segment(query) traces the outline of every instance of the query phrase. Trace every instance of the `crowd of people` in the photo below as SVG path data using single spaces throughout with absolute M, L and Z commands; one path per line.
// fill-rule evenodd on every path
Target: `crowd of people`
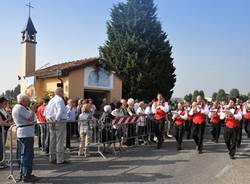
M 8 100 L 2 96 L 0 99 L 0 124 L 4 127 L 0 129 L 0 159 L 3 160 L 3 148 L 5 143 L 1 139 L 6 140 L 8 128 L 13 121 L 17 129 L 17 156 L 20 161 L 20 179 L 24 182 L 29 182 L 37 180 L 36 176 L 32 175 L 32 166 L 34 154 L 34 148 L 35 124 L 39 129 L 39 148 L 49 154 L 49 163 L 60 164 L 67 164 L 64 153 L 64 144 L 69 152 L 71 149 L 71 142 L 72 136 L 79 137 L 79 143 L 78 156 L 89 156 L 89 144 L 94 140 L 93 136 L 99 137 L 102 144 L 103 142 L 103 152 L 108 152 L 112 144 L 115 151 L 115 145 L 119 142 L 119 149 L 122 149 L 123 145 L 130 146 L 137 144 L 157 144 L 158 150 L 162 147 L 165 137 L 171 138 L 170 132 L 172 132 L 176 140 L 176 147 L 179 152 L 183 147 L 183 141 L 185 133 L 187 139 L 193 138 L 196 145 L 197 151 L 200 155 L 203 151 L 203 143 L 206 127 L 209 122 L 211 129 L 212 141 L 218 143 L 221 132 L 221 128 L 224 127 L 224 140 L 231 159 L 235 159 L 236 148 L 240 146 L 243 126 L 249 138 L 250 136 L 250 99 L 243 104 L 239 98 L 231 98 L 226 102 L 221 102 L 215 101 L 211 103 L 206 102 L 201 96 L 197 96 L 196 102 L 166 102 L 160 92 L 155 99 L 148 103 L 130 98 L 128 100 L 122 99 L 109 105 L 104 98 L 101 108 L 102 113 L 100 117 L 96 117 L 97 109 L 92 99 L 81 99 L 76 102 L 72 99 L 68 99 L 65 103 L 63 88 L 56 88 L 54 97 L 50 99 L 44 99 L 42 104 L 38 105 L 31 102 L 28 96 L 21 94 L 17 96 L 17 104 L 11 109 L 8 104 Z M 124 126 L 112 123 L 114 119 L 127 116 L 139 116 L 138 122 L 134 123 L 128 123 Z M 1 161 L 0 168 L 5 168 L 6 164 Z

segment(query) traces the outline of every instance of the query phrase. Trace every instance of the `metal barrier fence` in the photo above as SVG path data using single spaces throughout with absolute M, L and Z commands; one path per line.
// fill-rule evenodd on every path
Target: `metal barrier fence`
M 47 122 L 46 125 L 49 126 L 50 134 L 56 131 L 58 125 L 64 125 L 66 130 L 66 124 L 73 124 L 77 123 L 78 125 L 79 137 L 80 135 L 79 141 L 78 154 L 81 155 L 88 156 L 88 152 L 90 147 L 96 147 L 98 150 L 89 152 L 90 153 L 96 153 L 106 159 L 105 154 L 106 145 L 109 149 L 112 145 L 112 154 L 117 154 L 116 144 L 119 144 L 119 151 L 121 151 L 123 144 L 130 146 L 143 144 L 147 144 L 151 136 L 154 136 L 155 121 L 153 120 L 153 116 L 149 115 L 135 115 L 133 116 L 126 116 L 114 118 L 114 119 L 108 116 L 99 120 L 95 119 L 73 121 L 69 122 L 68 121 L 60 122 Z M 13 159 L 13 128 L 19 128 L 14 125 L 9 128 L 10 134 L 10 154 L 9 158 L 10 172 L 8 179 L 12 179 L 16 184 L 16 181 L 13 175 L 13 163 L 20 160 L 19 156 L 17 159 Z M 63 153 L 56 150 L 53 154 L 58 154 Z M 39 125 L 39 123 L 35 123 L 32 125 Z M 50 150 L 49 157 L 52 154 Z M 4 160 L 6 160 L 4 156 Z M 64 154 L 64 148 L 63 151 Z
M 1 158 L 0 163 L 4 163 L 6 159 L 6 152 L 5 147 L 6 139 L 6 135 L 5 131 L 6 133 L 5 127 L 3 124 L 1 127 L 0 125 L 1 130 L 0 145 L 0 152 Z

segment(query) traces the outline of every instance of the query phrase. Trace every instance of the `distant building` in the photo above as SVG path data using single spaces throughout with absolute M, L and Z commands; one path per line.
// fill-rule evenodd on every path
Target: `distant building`
M 37 32 L 30 17 L 29 17 L 26 25 L 22 32 L 22 40 L 21 44 L 22 48 L 21 71 L 19 78 L 21 87 L 21 92 L 27 94 L 31 97 L 38 100 L 44 97 L 49 93 L 54 91 L 58 86 L 63 87 L 66 97 L 75 99 L 84 98 L 92 98 L 96 103 L 100 103 L 103 98 L 106 98 L 108 102 L 111 102 L 120 99 L 122 94 L 122 81 L 120 77 L 116 75 L 114 71 L 108 72 L 102 68 L 96 67 L 99 66 L 99 58 L 95 58 L 81 59 L 80 60 L 63 63 L 36 70 L 36 36 Z
M 205 100 L 209 101 L 207 102 L 212 102 L 212 97 L 205 97 Z

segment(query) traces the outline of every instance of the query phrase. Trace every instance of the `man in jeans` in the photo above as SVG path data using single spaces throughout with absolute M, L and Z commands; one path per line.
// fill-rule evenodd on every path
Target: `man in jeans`
M 45 115 L 47 122 L 54 122 L 54 124 L 50 124 L 50 143 L 49 152 L 50 158 L 49 158 L 51 163 L 63 164 L 68 162 L 65 162 L 64 153 L 64 144 L 66 137 L 66 126 L 67 114 L 65 104 L 63 97 L 64 93 L 62 88 L 57 88 L 55 92 L 55 96 L 51 99 L 45 109 Z
M 33 145 L 34 147 L 34 122 L 35 114 L 29 109 L 30 101 L 29 97 L 25 95 L 21 94 L 20 93 L 17 97 L 18 104 L 15 105 L 12 111 L 12 114 L 14 122 L 17 127 L 17 137 L 20 143 L 21 162 L 20 169 L 20 178 L 24 183 L 28 182 L 35 182 L 38 178 L 33 175 L 32 174 L 32 165 L 34 154 Z

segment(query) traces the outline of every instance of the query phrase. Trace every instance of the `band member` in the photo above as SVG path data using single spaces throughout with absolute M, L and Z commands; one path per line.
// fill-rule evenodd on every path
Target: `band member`
M 239 128 L 237 136 L 237 147 L 240 147 L 242 138 L 243 121 L 243 120 L 242 118 L 239 122 Z M 242 113 L 243 109 L 243 106 L 241 100 L 238 98 L 236 98 L 236 103 L 235 105 L 238 110 Z
M 164 140 L 163 133 L 164 135 L 164 126 L 166 118 L 167 113 L 169 109 L 167 102 L 163 99 L 162 94 L 158 93 L 157 98 L 157 100 L 153 103 L 152 108 L 152 113 L 155 113 L 154 118 L 156 122 L 155 129 L 155 133 L 158 140 L 157 147 L 159 149 L 160 149 Z
M 207 104 L 204 101 L 201 95 L 197 96 L 196 102 L 192 104 L 192 108 L 189 113 L 189 115 L 193 115 L 193 129 L 192 127 L 193 133 L 193 138 L 197 146 L 197 150 L 199 154 L 201 154 L 203 149 L 203 141 L 205 130 L 207 118 L 209 111 Z
M 213 105 L 210 110 L 209 115 L 210 120 L 212 128 L 211 132 L 212 136 L 212 141 L 216 142 L 217 144 L 219 139 L 221 129 L 221 125 L 220 112 L 220 107 L 218 103 L 218 101 L 215 101 Z
M 229 101 L 228 107 L 223 111 L 224 113 L 226 124 L 225 130 L 224 133 L 224 139 L 227 147 L 229 151 L 229 155 L 231 159 L 235 159 L 236 148 L 237 144 L 237 135 L 239 130 L 240 122 L 241 118 L 242 120 L 242 116 L 240 108 L 237 108 L 237 106 L 235 106 L 236 100 L 235 98 L 231 98 Z
M 173 116 L 172 119 L 174 120 L 175 124 L 175 135 L 174 135 L 177 142 L 177 150 L 181 150 L 182 148 L 182 142 L 185 131 L 185 123 L 188 117 L 188 113 L 187 112 L 184 108 L 182 103 L 178 103 L 178 107 L 176 111 L 173 112 Z
M 249 98 L 246 102 L 243 107 L 243 115 L 244 127 L 245 131 L 247 134 L 248 138 L 250 138 L 250 96 Z
M 221 101 L 220 106 L 220 112 L 223 112 L 227 106 L 227 102 L 223 101 Z M 220 118 L 221 122 L 220 120 L 221 126 L 224 125 L 225 125 L 225 116 L 224 118 L 223 113 L 220 113 Z
M 192 122 L 192 117 L 193 116 L 189 115 L 189 113 L 192 107 L 190 103 L 191 102 L 186 102 L 185 107 L 184 107 L 188 114 L 188 118 L 185 123 L 186 138 L 189 139 L 191 138 Z

